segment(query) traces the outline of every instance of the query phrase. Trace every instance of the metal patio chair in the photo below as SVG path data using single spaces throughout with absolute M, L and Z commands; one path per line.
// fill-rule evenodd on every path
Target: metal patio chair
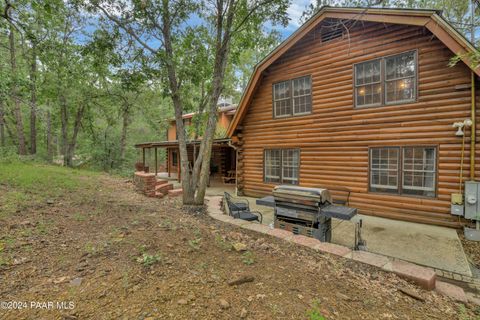
M 257 211 L 251 211 L 249 205 L 248 199 L 234 199 L 228 192 L 224 192 L 225 198 L 229 211 L 230 215 L 236 219 L 240 219 L 248 221 L 258 221 L 262 224 L 263 218 L 261 213 Z

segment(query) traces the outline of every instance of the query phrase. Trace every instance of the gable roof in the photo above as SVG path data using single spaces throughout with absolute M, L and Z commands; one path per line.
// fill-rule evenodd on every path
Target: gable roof
M 328 18 L 366 21 L 384 23 L 409 25 L 425 27 L 449 48 L 453 53 L 461 55 L 462 61 L 478 75 L 480 76 L 480 66 L 475 69 L 472 68 L 470 60 L 463 54 L 473 52 L 477 49 L 441 16 L 439 11 L 431 10 L 402 9 L 382 8 L 356 8 L 334 7 L 325 6 L 321 9 L 313 16 L 262 60 L 256 65 L 242 96 L 235 115 L 226 133 L 230 138 L 246 113 L 248 105 L 261 79 L 262 73 L 283 54 L 315 27 L 322 21 Z

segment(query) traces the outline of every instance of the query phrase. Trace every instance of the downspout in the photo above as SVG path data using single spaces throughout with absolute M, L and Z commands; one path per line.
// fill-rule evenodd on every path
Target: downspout
M 475 180 L 475 149 L 476 141 L 475 143 L 476 137 L 476 98 L 475 77 L 475 73 L 471 70 L 471 119 L 472 123 L 471 130 L 470 153 L 470 180 L 473 181 Z
M 234 146 L 231 142 L 231 141 L 232 140 L 228 141 L 228 146 L 232 147 L 235 150 L 236 154 L 236 159 L 235 176 L 236 174 L 235 181 L 235 196 L 238 196 L 238 147 Z

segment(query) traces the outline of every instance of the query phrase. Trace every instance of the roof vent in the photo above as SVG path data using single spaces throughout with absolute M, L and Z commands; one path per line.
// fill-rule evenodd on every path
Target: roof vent
M 334 40 L 334 39 L 343 38 L 343 30 L 341 26 L 337 26 L 333 27 L 322 27 L 321 30 L 321 42 L 323 43 Z

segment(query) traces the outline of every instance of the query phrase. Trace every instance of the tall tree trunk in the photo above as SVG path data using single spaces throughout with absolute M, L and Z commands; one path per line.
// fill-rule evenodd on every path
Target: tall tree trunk
M 223 1 L 220 0 L 216 3 L 220 4 L 218 8 L 216 28 L 217 32 L 216 38 L 215 59 L 213 74 L 212 90 L 209 102 L 209 115 L 207 125 L 200 149 L 202 163 L 201 164 L 199 174 L 194 169 L 194 174 L 198 174 L 198 185 L 197 191 L 195 195 L 195 203 L 198 205 L 203 205 L 208 181 L 210 173 L 210 164 L 213 144 L 218 118 L 217 110 L 218 100 L 223 90 L 223 84 L 228 57 L 230 40 L 234 14 L 234 6 L 231 2 L 224 17 L 223 12 Z
M 52 162 L 53 158 L 52 139 L 51 119 L 51 114 L 49 110 L 47 112 L 47 122 L 46 120 L 47 126 L 47 142 L 46 140 L 47 148 L 47 158 L 49 162 Z
M 167 59 L 166 66 L 170 90 L 171 90 L 171 97 L 174 107 L 176 124 L 176 128 L 178 136 L 179 149 L 183 195 L 183 205 L 191 205 L 195 204 L 194 200 L 195 196 L 196 182 L 195 175 L 190 175 L 190 164 L 188 158 L 185 130 L 183 120 L 183 105 L 179 90 L 179 85 L 176 74 L 174 54 L 171 36 L 171 18 L 169 14 L 169 1 L 165 0 L 163 3 L 163 14 L 162 18 L 163 26 L 162 31 L 164 39 L 165 54 Z
M 37 104 L 36 89 L 37 67 L 37 61 L 36 44 L 34 40 L 32 43 L 32 48 L 30 76 L 30 89 L 31 93 L 30 108 L 30 152 L 32 155 L 36 153 L 37 146 L 36 141 L 37 136 L 36 127 L 36 120 Z
M 11 95 L 14 102 L 14 112 L 16 121 L 16 125 L 18 145 L 18 153 L 21 155 L 25 155 L 27 154 L 23 124 L 21 109 L 21 103 L 19 97 L 19 93 L 17 81 L 17 77 L 16 52 L 15 44 L 14 27 L 10 25 L 9 39 L 10 53 L 10 58 L 12 77 L 13 78 L 11 90 Z
M 73 167 L 73 157 L 75 153 L 75 151 L 79 130 L 80 132 L 81 123 L 82 121 L 85 108 L 85 104 L 82 104 L 77 111 L 75 119 L 72 137 L 68 145 L 66 156 L 66 161 L 65 165 L 69 167 Z
M 128 104 L 126 104 L 123 109 L 123 113 L 122 118 L 123 116 L 122 129 L 120 141 L 120 158 L 123 163 L 125 159 L 126 141 L 129 122 L 129 108 Z
M 61 149 L 64 161 L 64 166 L 67 166 L 69 162 L 67 153 L 68 151 L 68 123 L 67 102 L 65 96 L 62 94 L 60 94 L 60 101 L 61 123 Z

